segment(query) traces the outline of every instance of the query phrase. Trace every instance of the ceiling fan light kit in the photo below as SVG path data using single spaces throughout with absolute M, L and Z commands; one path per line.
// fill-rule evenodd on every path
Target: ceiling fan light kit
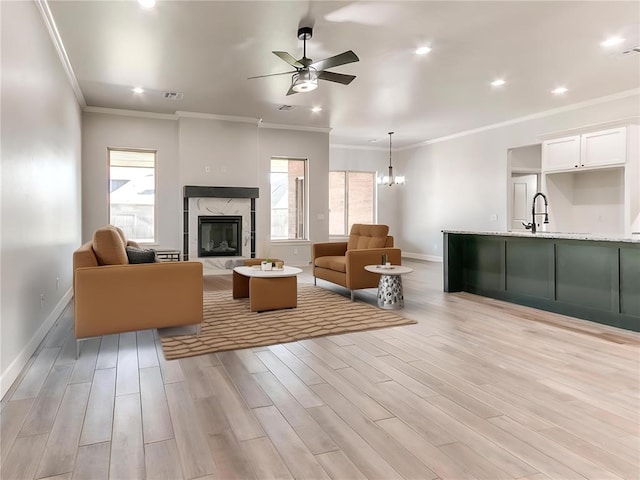
M 314 90 L 318 87 L 318 80 L 323 80 L 348 85 L 356 78 L 356 76 L 326 71 L 326 69 L 359 61 L 359 59 L 355 53 L 350 50 L 326 59 L 315 62 L 306 56 L 306 41 L 312 38 L 312 27 L 302 27 L 298 29 L 298 38 L 303 40 L 303 57 L 298 60 L 287 52 L 279 51 L 273 51 L 274 54 L 290 65 L 296 70 L 285 72 L 249 77 L 251 79 L 282 75 L 293 74 L 291 84 L 287 95 L 308 92 Z
M 317 74 L 314 69 L 308 69 L 310 70 L 297 73 L 293 74 L 292 78 L 292 82 L 291 89 L 295 92 L 302 93 L 314 90 L 318 87 L 318 78 Z

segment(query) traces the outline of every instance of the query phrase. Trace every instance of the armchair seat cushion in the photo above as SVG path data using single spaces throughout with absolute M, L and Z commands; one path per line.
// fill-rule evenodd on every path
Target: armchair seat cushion
M 314 263 L 315 267 L 324 268 L 335 271 L 346 273 L 346 256 L 325 256 L 316 258 Z

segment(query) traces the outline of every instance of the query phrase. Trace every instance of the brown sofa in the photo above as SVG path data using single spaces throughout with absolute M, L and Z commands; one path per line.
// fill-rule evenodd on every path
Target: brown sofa
M 134 242 L 127 242 L 122 231 L 112 225 L 95 230 L 93 240 L 82 245 L 73 253 L 75 335 L 78 339 L 145 329 L 191 325 L 198 325 L 198 332 L 203 318 L 203 268 L 200 262 L 168 262 L 129 264 L 125 246 L 136 246 Z
M 348 242 L 336 242 L 314 243 L 312 247 L 312 261 L 314 281 L 318 278 L 343 286 L 351 291 L 351 299 L 354 300 L 354 289 L 377 288 L 380 275 L 364 270 L 365 265 L 375 265 L 380 264 L 382 255 L 386 255 L 389 262 L 395 265 L 401 265 L 401 249 L 393 247 L 393 237 L 388 235 L 388 225 L 381 225 L 353 224 Z

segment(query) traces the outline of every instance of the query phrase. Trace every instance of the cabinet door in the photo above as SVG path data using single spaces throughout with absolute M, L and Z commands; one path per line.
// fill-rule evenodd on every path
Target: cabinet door
M 582 135 L 581 144 L 581 165 L 585 167 L 609 165 L 620 164 L 624 164 L 626 159 L 626 127 L 622 127 L 608 130 L 594 132 Z
M 542 152 L 542 170 L 545 171 L 571 170 L 580 166 L 580 135 L 567 137 L 550 140 L 544 142 Z

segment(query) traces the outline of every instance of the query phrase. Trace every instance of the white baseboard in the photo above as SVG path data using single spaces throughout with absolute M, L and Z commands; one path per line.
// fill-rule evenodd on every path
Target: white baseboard
M 0 398 L 3 398 L 38 347 L 47 334 L 61 315 L 73 297 L 71 287 L 62 297 L 58 303 L 50 313 L 31 339 L 9 366 L 0 376 Z
M 421 254 L 402 251 L 402 257 L 406 257 L 406 258 L 419 260 L 435 262 L 442 263 L 443 261 L 443 257 L 439 256 Z

